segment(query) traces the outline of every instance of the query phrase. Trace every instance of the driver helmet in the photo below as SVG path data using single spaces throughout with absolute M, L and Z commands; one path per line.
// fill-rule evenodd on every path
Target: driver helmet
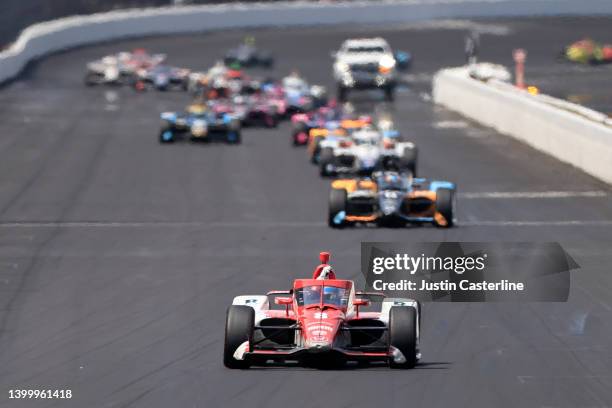
M 394 173 L 387 173 L 385 176 L 385 181 L 390 183 L 398 181 L 398 175 Z
M 325 265 L 316 279 L 318 280 L 322 280 L 331 279 L 335 274 L 333 269 L 331 265 Z
M 202 102 L 200 102 L 196 101 L 188 107 L 188 112 L 192 114 L 199 115 L 204 114 L 207 110 L 207 105 Z

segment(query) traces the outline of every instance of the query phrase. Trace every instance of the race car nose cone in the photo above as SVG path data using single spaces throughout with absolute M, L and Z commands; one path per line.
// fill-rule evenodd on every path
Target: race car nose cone
M 308 350 L 311 353 L 322 353 L 327 352 L 331 350 L 331 346 L 329 344 L 323 345 L 325 344 L 318 344 L 310 347 Z
M 387 199 L 383 199 L 380 204 L 381 210 L 384 215 L 390 215 L 396 212 L 398 208 L 399 207 L 396 199 L 390 198 L 392 199 L 388 198 Z

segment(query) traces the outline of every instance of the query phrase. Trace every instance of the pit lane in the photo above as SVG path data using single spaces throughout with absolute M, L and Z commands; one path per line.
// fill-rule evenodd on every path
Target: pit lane
M 415 53 L 414 81 L 401 91 L 392 110 L 405 137 L 419 144 L 421 175 L 455 181 L 459 187 L 459 228 L 446 230 L 432 228 L 328 230 L 325 223 L 329 185 L 307 161 L 304 150 L 291 148 L 287 123 L 275 131 L 247 129 L 242 146 L 188 144 L 158 145 L 159 111 L 181 109 L 188 99 L 180 93 L 138 95 L 127 89 L 85 89 L 81 83 L 85 63 L 104 54 L 137 47 L 167 52 L 172 63 L 203 69 L 247 34 L 243 31 L 133 40 L 78 49 L 46 58 L 0 91 L 0 398 L 0 406 L 14 406 L 5 397 L 9 388 L 71 388 L 75 397 L 69 401 L 22 401 L 19 406 L 198 407 L 269 406 L 426 406 L 612 406 L 612 376 L 609 362 L 612 279 L 609 274 L 612 207 L 609 187 L 567 165 L 428 103 L 426 79 L 440 66 L 461 64 L 464 25 L 436 25 L 278 30 L 256 30 L 259 45 L 275 51 L 279 75 L 296 68 L 312 81 L 332 87 L 329 54 L 346 36 L 385 35 L 394 47 Z M 359 270 L 360 241 L 559 240 L 583 268 L 574 274 L 570 301 L 565 304 L 425 304 L 423 312 L 422 363 L 415 371 L 397 371 L 384 368 L 324 371 L 295 368 L 230 371 L 221 365 L 224 313 L 233 296 L 287 288 L 294 277 L 309 276 L 321 250 L 329 250 L 338 275 L 361 281 Z M 587 30 L 610 20 L 579 19 L 567 34 L 564 19 L 480 22 L 492 31 L 483 37 L 483 58 L 509 64 L 513 47 L 531 44 L 547 51 L 551 27 L 573 39 L 577 29 Z M 367 109 L 369 95 L 358 95 L 356 104 Z

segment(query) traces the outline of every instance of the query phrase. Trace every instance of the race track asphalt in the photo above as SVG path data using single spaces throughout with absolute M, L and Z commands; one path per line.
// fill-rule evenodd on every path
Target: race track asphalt
M 181 109 L 189 100 L 179 92 L 136 94 L 129 89 L 83 88 L 82 79 L 84 63 L 106 53 L 143 46 L 153 51 L 167 52 L 172 63 L 204 69 L 247 33 L 242 31 L 124 41 L 79 49 L 47 57 L 0 91 L 0 407 L 375 407 L 612 407 L 612 277 L 610 273 L 612 232 L 612 189 L 576 169 L 429 103 L 426 80 L 439 66 L 461 64 L 463 35 L 470 22 L 446 22 L 410 26 L 271 29 L 255 31 L 260 47 L 272 49 L 278 58 L 277 75 L 296 68 L 312 81 L 332 87 L 329 52 L 348 36 L 385 35 L 395 47 L 412 51 L 417 61 L 408 86 L 400 91 L 392 110 L 403 135 L 420 146 L 420 175 L 454 181 L 459 185 L 459 227 L 447 231 L 433 228 L 329 230 L 325 223 L 329 181 L 321 180 L 301 149 L 290 147 L 288 123 L 275 130 L 245 130 L 242 146 L 179 143 L 167 146 L 158 145 L 159 111 Z M 567 303 L 497 304 L 424 304 L 422 336 L 423 363 L 410 372 L 376 368 L 325 371 L 293 367 L 230 371 L 221 362 L 225 311 L 233 296 L 287 288 L 293 278 L 310 275 L 320 250 L 329 250 L 338 275 L 363 283 L 358 267 L 361 241 L 560 241 L 582 268 L 573 273 L 570 299 Z M 491 58 L 501 60 L 530 32 L 533 44 L 545 50 L 549 29 L 561 29 L 562 20 L 498 21 L 477 23 L 498 34 L 483 37 L 488 45 L 498 41 L 504 47 L 482 49 Z M 72 389 L 72 400 L 9 401 L 8 389 Z M 611 21 L 602 19 L 571 21 L 586 30 Z M 366 108 L 377 95 L 356 95 L 356 105 Z

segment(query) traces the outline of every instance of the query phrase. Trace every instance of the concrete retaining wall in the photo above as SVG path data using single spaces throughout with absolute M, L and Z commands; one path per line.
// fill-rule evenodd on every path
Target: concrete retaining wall
M 496 82 L 486 83 L 470 78 L 466 68 L 456 68 L 439 71 L 433 78 L 433 98 L 435 102 L 460 113 L 465 116 L 524 142 L 537 149 L 565 162 L 569 163 L 606 182 L 612 184 L 612 129 L 610 121 L 602 114 L 583 107 L 543 95 L 535 96 L 519 90 L 509 84 Z
M 77 46 L 115 39 L 147 35 L 192 32 L 243 27 L 282 26 L 327 24 L 345 24 L 384 23 L 423 20 L 439 18 L 457 18 L 532 15 L 583 15 L 612 14 L 612 0 L 585 0 L 578 2 L 574 0 L 406 0 L 402 1 L 357 1 L 333 3 L 295 2 L 232 4 L 212 6 L 195 6 L 129 10 L 66 18 L 34 25 L 25 30 L 12 47 L 0 54 L 0 82 L 13 78 L 32 60 L 53 52 Z

